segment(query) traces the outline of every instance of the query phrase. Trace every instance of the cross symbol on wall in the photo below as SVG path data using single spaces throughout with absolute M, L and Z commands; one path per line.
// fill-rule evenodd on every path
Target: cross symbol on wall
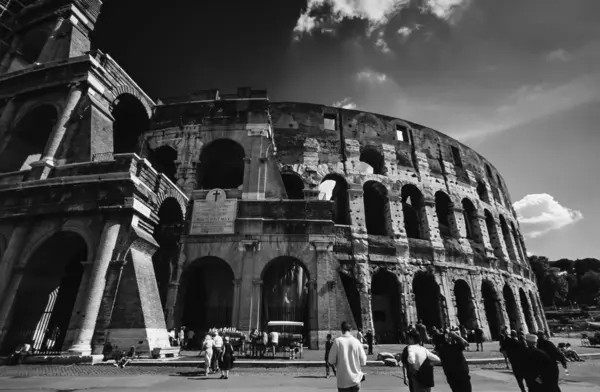
M 215 191 L 214 194 L 214 201 L 216 202 L 221 194 L 220 191 Z

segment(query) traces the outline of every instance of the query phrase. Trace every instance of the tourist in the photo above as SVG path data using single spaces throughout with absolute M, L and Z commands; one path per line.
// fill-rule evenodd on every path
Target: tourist
M 205 376 L 206 376 L 211 373 L 210 372 L 211 364 L 213 353 L 213 347 L 214 343 L 212 338 L 211 336 L 207 334 L 204 339 L 203 343 L 202 344 L 202 350 L 204 354 L 204 359 L 205 363 L 204 366 L 205 372 Z
M 423 323 L 422 320 L 418 320 L 417 324 L 415 326 L 416 331 L 419 333 L 420 337 L 420 342 L 421 346 L 425 343 L 429 343 L 429 336 L 428 336 L 426 327 Z
M 507 369 L 509 369 L 509 362 L 506 347 L 506 343 L 508 339 L 510 339 L 506 329 L 500 336 L 499 339 L 499 350 L 502 355 L 503 355 Z M 513 331 L 510 333 L 515 332 L 516 334 L 516 331 Z
M 585 361 L 571 348 L 571 344 L 570 343 L 566 343 L 565 345 L 564 352 L 565 357 L 570 359 L 574 361 L 583 362 Z
M 538 342 L 538 337 L 533 334 L 527 334 L 525 338 L 527 345 L 525 352 L 524 367 L 523 367 L 525 379 L 529 392 L 559 392 L 561 391 L 558 385 L 559 373 L 555 361 L 545 352 L 536 347 Z
M 330 378 L 330 367 L 333 372 L 334 376 L 336 376 L 336 370 L 335 365 L 330 362 L 329 357 L 332 345 L 333 345 L 332 336 L 331 334 L 327 334 L 326 338 L 325 347 L 325 358 L 326 374 L 326 378 Z
M 196 347 L 195 340 L 195 334 L 194 330 L 190 329 L 187 332 L 187 336 L 186 347 L 188 350 Z
M 554 362 L 554 366 L 556 367 L 557 378 L 559 373 L 558 368 L 557 362 L 562 364 L 563 368 L 567 371 L 567 362 L 565 357 L 558 349 L 549 339 L 549 337 L 547 333 L 543 331 L 538 331 L 537 336 L 538 336 L 537 347 L 546 353 Z M 558 377 L 557 380 L 558 383 Z
M 334 340 L 329 357 L 331 362 L 336 368 L 336 372 L 338 392 L 358 392 L 360 389 L 360 383 L 365 380 L 364 374 L 361 369 L 362 366 L 366 366 L 367 358 L 363 345 L 355 338 L 350 334 L 351 328 L 350 324 L 345 321 L 341 324 L 342 335 Z
M 404 350 L 401 357 L 401 361 L 403 365 L 404 383 L 408 385 L 410 392 L 430 392 L 434 384 L 432 363 L 439 363 L 441 359 L 422 346 L 421 336 L 417 330 L 411 330 L 408 335 L 408 345 Z M 408 378 L 408 384 L 406 381 Z
M 218 331 L 214 331 L 213 342 L 213 354 L 211 366 L 212 369 L 215 373 L 219 371 L 219 358 L 221 357 L 221 353 L 223 346 L 223 338 L 220 336 Z
M 186 345 L 185 338 L 185 326 L 182 326 L 179 330 L 178 334 L 178 338 L 179 344 L 180 345 L 182 349 L 184 349 Z
M 229 337 L 225 336 L 223 344 L 223 348 L 220 352 L 219 357 L 219 366 L 221 370 L 222 375 L 221 375 L 220 379 L 228 379 L 229 371 L 232 369 L 235 356 L 234 350 Z
M 479 351 L 480 347 L 482 352 L 484 351 L 483 347 L 484 337 L 484 332 L 480 327 L 478 324 L 475 329 L 475 335 L 476 351 Z
M 371 329 L 368 329 L 366 334 L 365 337 L 366 341 L 368 345 L 368 355 L 373 355 L 373 344 L 374 338 L 373 333 Z
M 11 355 L 9 359 L 8 363 L 12 365 L 21 365 L 23 361 L 24 357 L 25 357 L 32 354 L 32 348 L 30 344 L 29 343 L 25 343 L 17 346 L 14 351 Z
M 279 333 L 276 331 L 272 330 L 269 334 L 269 343 L 271 348 L 272 348 L 273 357 L 275 357 L 279 339 Z
M 359 328 L 357 331 L 356 339 L 357 337 L 357 339 L 361 344 L 364 343 L 364 337 L 362 331 L 363 330 Z
M 524 366 L 525 367 L 524 359 L 526 356 L 526 349 L 527 345 L 518 339 L 517 331 L 511 331 L 511 337 L 503 340 L 503 346 L 506 356 L 510 362 L 511 367 L 521 392 L 526 392 L 524 384 L 525 376 Z
M 456 331 L 446 332 L 442 335 L 444 340 L 438 345 L 437 354 L 441 361 L 442 367 L 448 383 L 453 392 L 471 392 L 472 389 L 469 372 L 469 368 L 463 353 L 469 343 L 464 339 Z
M 168 336 L 170 344 L 172 347 L 176 345 L 176 340 L 175 331 L 174 329 L 170 329 L 168 332 Z
M 134 359 L 136 352 L 135 347 L 131 346 L 129 351 L 127 354 L 124 350 L 117 359 L 114 365 L 116 367 L 124 368 Z

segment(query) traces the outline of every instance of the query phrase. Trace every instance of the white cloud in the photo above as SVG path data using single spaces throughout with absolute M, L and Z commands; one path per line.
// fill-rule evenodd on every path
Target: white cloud
M 547 57 L 547 60 L 552 62 L 559 61 L 565 62 L 569 61 L 571 57 L 570 53 L 563 49 L 558 49 L 547 54 L 546 59 Z
M 375 45 L 382 53 L 386 54 L 391 52 L 391 50 L 388 45 L 386 41 L 382 38 L 380 38 L 382 37 L 378 38 L 375 44 Z
M 352 102 L 352 98 L 350 97 L 345 97 L 343 100 L 335 102 L 331 106 L 336 107 L 347 109 L 356 109 L 357 107 L 356 103 Z
M 384 83 L 387 79 L 387 75 L 383 73 L 381 73 L 367 69 L 360 72 L 356 76 L 358 81 L 364 81 L 378 83 Z
M 412 33 L 412 29 L 408 27 L 404 26 L 406 27 L 402 27 L 397 31 L 399 35 L 400 35 L 405 38 L 406 38 Z
M 448 20 L 450 23 L 455 22 L 455 18 L 460 15 L 460 11 L 462 11 L 467 8 L 471 1 L 472 0 L 426 0 L 422 8 L 421 7 L 422 12 L 428 12 L 434 15 L 440 19 Z
M 513 204 L 523 231 L 528 238 L 535 238 L 545 234 L 550 231 L 560 229 L 568 225 L 573 224 L 583 219 L 583 214 L 579 211 L 563 206 L 550 195 L 545 193 L 540 194 L 529 194 Z

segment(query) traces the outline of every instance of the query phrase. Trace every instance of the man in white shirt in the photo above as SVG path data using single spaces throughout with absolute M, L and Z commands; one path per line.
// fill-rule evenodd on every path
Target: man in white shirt
M 278 345 L 278 343 L 279 333 L 275 331 L 271 331 L 269 335 L 270 340 L 270 344 L 272 348 L 273 356 L 275 356 L 276 352 L 276 348 Z
M 358 392 L 360 389 L 360 384 L 364 379 L 364 374 L 361 369 L 361 366 L 366 366 L 367 358 L 363 345 L 354 337 L 350 334 L 351 328 L 349 322 L 343 322 L 341 326 L 342 335 L 334 340 L 329 356 L 329 362 L 335 365 L 337 370 L 337 382 L 338 392 Z
M 218 360 L 220 357 L 221 351 L 223 347 L 223 340 L 221 336 L 220 337 L 218 332 L 215 332 L 215 336 L 213 338 L 214 345 L 213 348 L 213 352 L 212 363 L 213 371 L 217 372 L 219 369 L 219 364 Z

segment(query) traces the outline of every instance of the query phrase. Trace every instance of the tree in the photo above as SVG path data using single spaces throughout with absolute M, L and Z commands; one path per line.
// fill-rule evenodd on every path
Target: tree
M 548 257 L 540 256 L 533 255 L 529 257 L 529 262 L 536 277 L 536 280 L 538 285 L 538 289 L 540 289 L 540 286 L 544 279 L 547 273 L 550 268 Z
M 540 289 L 540 293 L 543 302 L 546 306 L 554 304 L 556 302 L 563 303 L 567 297 L 568 291 L 568 284 L 564 275 L 558 274 L 561 272 L 556 269 L 553 269 L 548 271 L 542 281 Z
M 581 279 L 579 284 L 580 300 L 585 303 L 592 305 L 593 304 L 595 305 L 597 301 L 596 299 L 600 293 L 600 273 L 592 271 L 588 271 Z

